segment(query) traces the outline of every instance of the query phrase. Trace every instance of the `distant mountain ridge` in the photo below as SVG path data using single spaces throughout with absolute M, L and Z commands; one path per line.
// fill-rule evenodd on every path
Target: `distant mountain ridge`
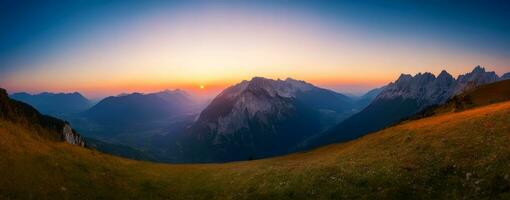
M 456 88 L 456 81 L 452 76 L 445 71 L 442 71 L 437 78 L 431 73 L 420 73 L 414 76 L 403 74 L 393 83 L 390 83 L 373 101 L 388 101 L 399 98 L 406 99 L 415 99 L 420 106 L 418 109 L 433 104 L 438 104 L 447 100 L 454 92 Z
M 30 94 L 24 92 L 20 93 L 15 93 L 10 95 L 11 98 L 24 102 L 31 105 L 35 108 L 42 113 L 51 115 L 56 116 L 63 116 L 71 114 L 75 114 L 84 111 L 89 108 L 90 108 L 92 103 L 86 98 L 78 92 L 70 93 L 53 93 L 45 92 L 37 94 Z
M 147 94 L 137 93 L 127 94 L 116 96 L 111 96 L 102 100 L 84 113 L 84 116 L 96 122 L 115 125 L 116 124 L 121 124 L 140 123 L 146 120 L 162 120 L 191 112 L 194 107 L 193 101 L 188 94 L 181 90 L 166 90 L 160 92 Z
M 396 81 L 389 84 L 380 93 L 365 109 L 342 122 L 321 136 L 316 138 L 311 138 L 305 146 L 311 147 L 326 144 L 354 139 L 368 133 L 379 130 L 385 127 L 417 113 L 433 105 L 442 104 L 455 95 L 468 91 L 478 86 L 502 80 L 495 72 L 487 72 L 482 66 L 476 66 L 471 72 L 461 75 L 456 79 L 447 72 L 443 70 L 437 77 L 431 73 L 419 73 L 414 76 L 407 74 L 402 74 Z

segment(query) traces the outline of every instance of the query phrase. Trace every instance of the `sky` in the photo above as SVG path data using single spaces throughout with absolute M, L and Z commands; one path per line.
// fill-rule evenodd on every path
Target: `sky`
M 510 4 L 503 1 L 407 1 L 401 0 L 379 1 L 299 1 L 285 0 L 263 1 L 101 1 L 92 0 L 82 1 L 7 1 L 0 2 L 0 86 L 11 92 L 80 92 L 91 99 L 127 92 L 148 92 L 178 88 L 205 94 L 213 94 L 228 86 L 255 76 L 284 79 L 290 77 L 340 92 L 358 94 L 394 81 L 401 73 L 414 74 L 421 72 L 431 72 L 437 74 L 444 69 L 456 76 L 470 71 L 478 64 L 500 75 L 510 70 L 510 8 Z

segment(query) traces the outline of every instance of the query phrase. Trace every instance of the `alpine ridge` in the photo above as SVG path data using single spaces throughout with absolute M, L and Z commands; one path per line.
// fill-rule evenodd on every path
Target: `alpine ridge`
M 470 72 L 460 76 L 456 79 L 444 70 L 436 77 L 434 74 L 428 72 L 424 73 L 419 73 L 414 76 L 407 74 L 403 74 L 395 81 L 387 85 L 371 103 L 360 112 L 343 121 L 323 134 L 307 140 L 304 146 L 308 148 L 336 142 L 351 140 L 371 132 L 376 131 L 414 115 L 431 106 L 442 104 L 454 96 L 473 89 L 481 85 L 495 82 L 504 79 L 498 77 L 495 72 L 487 72 L 482 66 L 477 66 Z

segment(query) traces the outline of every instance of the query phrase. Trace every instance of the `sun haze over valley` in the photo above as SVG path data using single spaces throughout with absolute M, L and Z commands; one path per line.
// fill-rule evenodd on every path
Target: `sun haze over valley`
M 0 199 L 359 199 L 510 199 L 510 126 L 510 13 L 510 3 L 503 1 L 290 1 L 283 0 L 261 1 L 153 1 L 83 0 L 69 1 L 9 1 L 0 1 L 0 134 Z

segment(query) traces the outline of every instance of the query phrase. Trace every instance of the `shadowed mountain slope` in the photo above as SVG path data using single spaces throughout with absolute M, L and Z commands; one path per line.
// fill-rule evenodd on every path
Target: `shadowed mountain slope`
M 168 91 L 146 94 L 136 93 L 118 96 L 107 97 L 85 112 L 84 116 L 91 120 L 105 125 L 112 126 L 123 125 L 135 123 L 142 123 L 153 120 L 166 120 L 166 119 L 191 113 L 194 106 L 193 102 L 185 92 L 178 90 L 172 91 Z

